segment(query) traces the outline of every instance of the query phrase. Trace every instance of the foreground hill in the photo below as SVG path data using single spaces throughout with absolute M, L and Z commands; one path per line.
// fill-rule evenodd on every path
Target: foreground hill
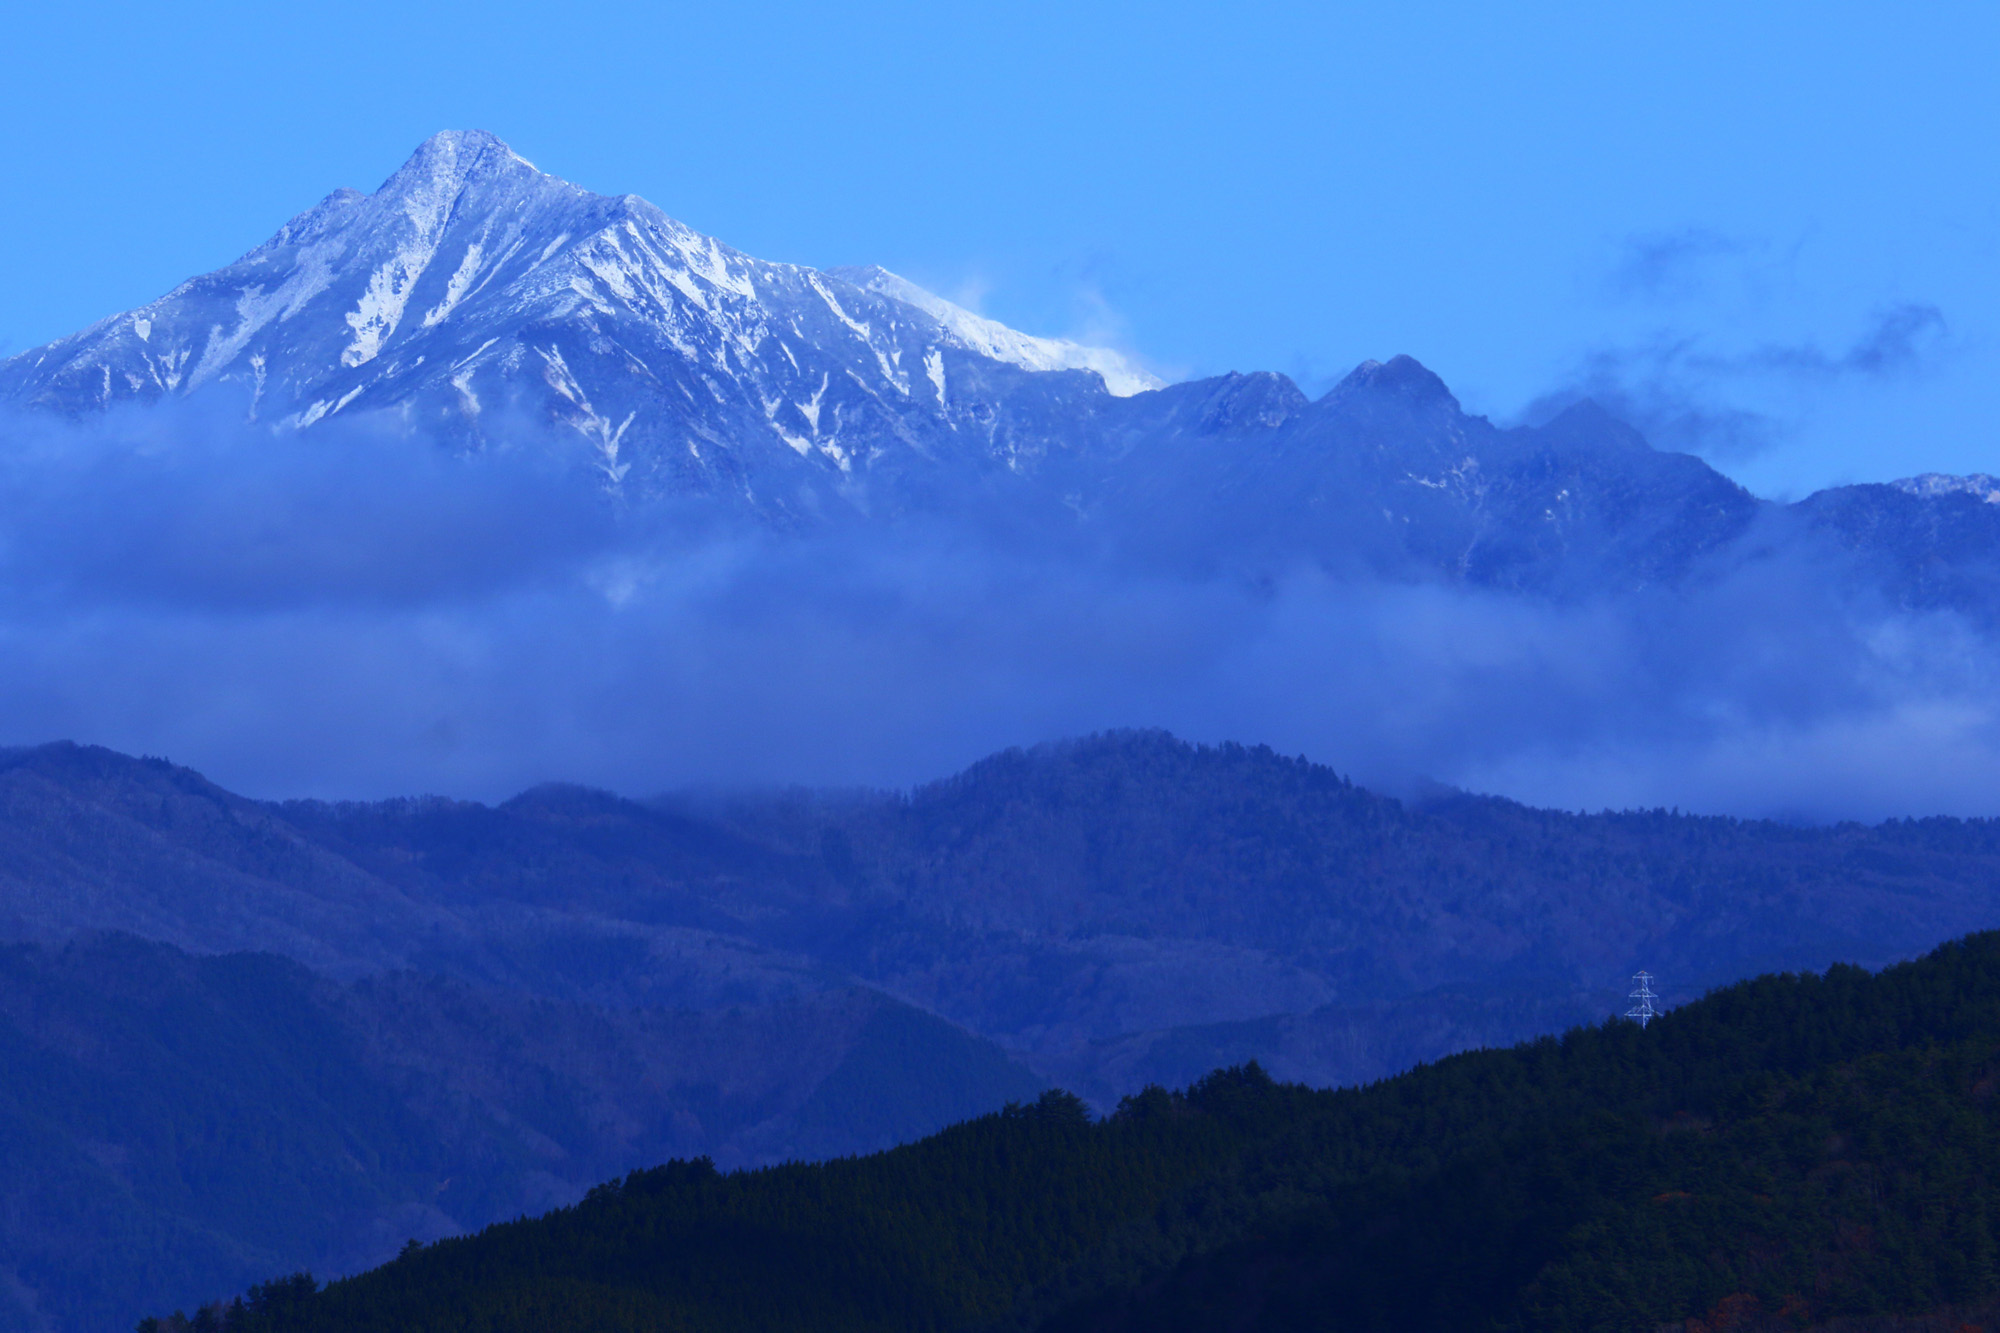
M 264 1287 L 221 1321 L 238 1330 L 483 1329 L 867 1330 L 1384 1329 L 1649 1330 L 1804 1326 L 1847 1315 L 1922 1315 L 1975 1306 L 2000 1294 L 2000 1118 L 2000 934 L 1982 934 L 1876 976 L 1854 968 L 1741 982 L 1641 1028 L 1622 1019 L 1509 1050 L 1463 1055 L 1364 1089 L 1324 1093 L 1272 1082 L 1253 1066 L 1214 1074 L 1180 1095 L 1149 1088 L 1100 1123 L 1060 1092 L 873 1158 L 719 1175 L 705 1162 L 678 1162 L 611 1182 L 571 1209 L 406 1252 L 392 1265 L 320 1290 L 305 1278 Z

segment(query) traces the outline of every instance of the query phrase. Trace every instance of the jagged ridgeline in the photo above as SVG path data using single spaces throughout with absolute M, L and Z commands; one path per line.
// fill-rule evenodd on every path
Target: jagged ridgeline
M 704 1162 L 676 1162 L 601 1186 L 575 1207 L 406 1252 L 387 1266 L 320 1289 L 305 1277 L 277 1281 L 198 1319 L 242 1330 L 914 1330 L 1435 1329 L 1604 1330 L 1805 1328 L 1870 1315 L 1876 1328 L 1919 1327 L 1915 1316 L 1981 1325 L 2000 1286 L 1993 1221 L 2000 1154 L 2000 933 L 1982 933 L 1876 975 L 1854 967 L 1738 983 L 1640 1028 L 1622 1019 L 1509 1049 L 1461 1055 L 1366 1088 L 1328 1092 L 1272 1082 L 1253 1066 L 1218 1072 L 1179 1094 L 1149 1088 L 1100 1122 L 1060 1091 L 880 1155 L 722 1175 Z M 181 1326 L 179 1316 L 142 1323 L 145 1333 Z

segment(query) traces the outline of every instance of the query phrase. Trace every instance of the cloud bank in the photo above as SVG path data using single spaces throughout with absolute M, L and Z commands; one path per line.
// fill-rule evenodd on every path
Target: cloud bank
M 1459 588 L 1357 581 L 1298 567 L 1259 578 L 1188 579 L 1011 537 L 1006 523 L 847 525 L 790 538 L 736 526 L 698 510 L 624 504 L 533 437 L 463 459 L 376 422 L 284 437 L 193 406 L 76 424 L 0 422 L 0 742 L 74 739 L 173 758 L 251 794 L 368 797 L 424 791 L 493 799 L 546 779 L 587 782 L 638 795 L 691 784 L 906 784 L 943 775 L 994 749 L 1118 726 L 1163 726 L 1192 739 L 1265 742 L 1393 790 L 1430 779 L 1564 807 L 1656 806 L 1815 818 L 1991 812 L 2000 768 L 2000 686 L 1989 641 L 1950 615 L 1915 616 L 1830 596 L 1818 571 L 1768 560 L 1702 592 L 1566 607 Z

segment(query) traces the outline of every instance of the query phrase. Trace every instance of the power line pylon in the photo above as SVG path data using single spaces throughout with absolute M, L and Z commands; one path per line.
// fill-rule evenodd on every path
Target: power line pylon
M 1659 998 L 1651 989 L 1652 974 L 1643 970 L 1634 975 L 1635 988 L 1628 996 L 1638 1002 L 1625 1013 L 1626 1017 L 1636 1020 L 1643 1030 L 1652 1019 L 1659 1015 L 1652 1002 Z

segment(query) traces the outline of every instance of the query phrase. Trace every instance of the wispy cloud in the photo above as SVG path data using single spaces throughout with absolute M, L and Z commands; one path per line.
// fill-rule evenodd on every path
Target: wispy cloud
M 1607 290 L 1620 299 L 1658 301 L 1682 299 L 1698 294 L 1711 274 L 1714 260 L 1741 255 L 1751 248 L 1749 243 L 1706 228 L 1688 227 L 1673 230 L 1649 233 L 1627 238 L 1606 277 Z
M 977 314 L 984 314 L 984 304 L 993 287 L 991 282 L 983 273 L 973 272 L 951 284 L 945 294 L 946 298 L 965 309 Z
M 1711 339 L 1666 331 L 1640 343 L 1595 349 L 1586 355 L 1558 388 L 1538 397 L 1521 414 L 1529 420 L 1543 419 L 1587 397 L 1636 426 L 1657 447 L 1731 461 L 1752 457 L 1786 438 L 1793 423 L 1767 410 L 1746 404 L 1770 397 L 1768 390 L 1793 391 L 1842 383 L 1879 383 L 1921 374 L 1950 353 L 1949 329 L 1940 308 L 1910 301 L 1872 311 L 1860 333 L 1845 345 L 1829 348 L 1815 341 L 1757 343 L 1740 350 L 1719 349 Z
M 1690 364 L 1715 374 L 1769 374 L 1825 380 L 1855 377 L 1881 379 L 1919 372 L 1933 362 L 1945 348 L 1949 330 L 1942 312 L 1936 305 L 1906 302 L 1875 310 L 1862 334 L 1845 348 L 1831 353 L 1816 344 L 1765 345 L 1739 357 L 1695 357 Z

